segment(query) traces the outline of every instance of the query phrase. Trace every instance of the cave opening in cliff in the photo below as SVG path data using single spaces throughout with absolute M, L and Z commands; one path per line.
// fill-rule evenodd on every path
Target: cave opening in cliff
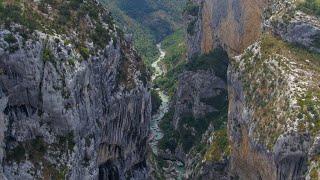
M 99 180 L 119 180 L 120 178 L 118 167 L 112 163 L 113 162 L 109 160 L 103 164 L 102 163 L 99 167 Z

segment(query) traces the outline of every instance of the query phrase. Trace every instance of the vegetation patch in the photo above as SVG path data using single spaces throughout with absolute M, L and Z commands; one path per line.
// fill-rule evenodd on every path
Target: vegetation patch
M 105 48 L 106 45 L 109 41 L 110 43 L 111 38 L 108 31 L 107 30 L 107 29 L 102 26 L 103 25 L 98 24 L 95 29 L 93 33 L 91 34 L 91 38 L 93 42 L 99 46 L 101 48 Z
M 81 56 L 82 56 L 84 60 L 88 60 L 90 56 L 90 52 L 89 49 L 84 46 L 80 46 L 79 48 L 79 52 Z
M 178 133 L 174 128 L 172 124 L 173 117 L 174 113 L 174 111 L 170 110 L 172 111 L 167 112 L 164 116 L 160 123 L 160 128 L 162 129 L 164 136 L 161 140 L 160 140 L 158 145 L 160 149 L 164 149 L 162 150 L 168 149 L 172 152 L 175 152 L 176 146 L 177 148 L 179 135 Z
M 314 14 L 312 15 L 320 16 L 320 0 L 306 0 L 302 1 L 302 2 L 298 4 L 298 8 L 303 11 L 309 14 Z
M 198 16 L 198 15 L 200 8 L 198 5 L 193 2 L 189 0 L 190 1 L 187 1 L 184 11 L 185 14 L 193 16 Z
M 72 0 L 68 1 L 48 0 L 43 0 L 39 2 L 34 1 L 30 2 L 25 0 L 17 1 L 2 0 L 0 8 L 0 24 L 5 25 L 6 29 L 10 29 L 14 23 L 22 25 L 23 33 L 25 37 L 32 35 L 35 29 L 43 32 L 47 34 L 73 34 L 74 32 L 78 35 L 73 39 L 69 39 L 69 41 L 77 46 L 85 44 L 87 42 L 93 42 L 94 46 L 94 50 L 103 49 L 110 40 L 113 39 L 115 44 L 117 43 L 116 39 L 114 38 L 116 31 L 112 17 L 105 9 L 94 1 Z M 80 54 L 86 59 L 88 58 L 88 52 L 81 48 L 77 48 Z M 11 36 L 6 38 L 10 42 L 15 41 Z M 95 30 L 92 32 L 92 24 Z
M 50 48 L 49 47 L 45 47 L 43 50 L 42 54 L 42 58 L 44 62 L 53 62 L 53 63 L 55 62 L 55 58 Z
M 14 35 L 12 34 L 7 34 L 9 35 L 5 35 L 4 40 L 10 44 L 17 43 L 18 42 Z
M 225 128 L 214 132 L 212 143 L 209 148 L 206 152 L 204 159 L 207 161 L 219 161 L 223 159 L 224 157 L 229 155 L 230 153 L 230 149 L 228 137 L 226 128 Z
M 73 132 L 68 133 L 67 135 L 63 136 L 59 136 L 58 138 L 58 142 L 59 146 L 66 147 L 63 149 L 67 149 L 71 151 L 72 151 L 75 145 L 74 139 L 74 135 Z
M 207 114 L 205 117 L 199 118 L 194 118 L 192 114 L 184 115 L 181 119 L 179 123 L 179 130 L 175 130 L 172 124 L 173 112 L 171 111 L 165 115 L 160 124 L 160 128 L 164 131 L 164 137 L 159 141 L 159 145 L 160 149 L 168 149 L 172 152 L 174 152 L 178 144 L 181 144 L 185 152 L 188 153 L 192 147 L 196 147 L 202 149 L 200 146 L 198 147 L 199 142 L 201 142 L 202 136 L 205 133 L 211 123 L 214 126 L 215 130 L 226 128 L 227 114 L 227 104 L 225 101 L 223 110 Z
M 313 134 L 319 131 L 319 105 L 319 88 L 318 88 L 320 77 L 320 54 L 312 52 L 302 47 L 290 44 L 269 34 L 264 34 L 260 43 L 251 47 L 242 55 L 241 60 L 234 63 L 233 68 L 240 70 L 240 78 L 242 82 L 246 100 L 246 106 L 252 110 L 252 120 L 256 125 L 252 135 L 261 142 L 263 142 L 267 148 L 272 149 L 279 136 L 284 133 L 293 129 L 303 133 L 309 133 Z
M 19 143 L 17 146 L 10 150 L 6 152 L 6 160 L 9 161 L 14 161 L 19 163 L 20 162 L 24 161 L 26 157 L 26 151 L 22 144 Z
M 187 28 L 187 33 L 190 35 L 194 35 L 195 31 L 196 24 L 197 20 L 192 20 L 188 23 Z
M 184 68 L 184 64 L 186 63 L 186 56 L 185 58 L 186 50 L 186 45 L 184 37 L 184 33 L 182 29 L 177 31 L 173 34 L 167 37 L 166 37 L 164 41 L 162 41 L 162 47 L 166 53 L 166 55 L 162 62 L 166 70 L 166 73 L 162 76 L 158 78 L 155 80 L 155 84 L 161 88 L 163 90 L 170 96 L 168 97 L 172 97 L 176 89 L 176 87 L 178 80 L 178 75 L 183 72 Z

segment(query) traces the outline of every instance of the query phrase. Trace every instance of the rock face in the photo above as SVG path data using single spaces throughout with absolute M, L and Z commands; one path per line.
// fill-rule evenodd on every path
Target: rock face
M 203 117 L 208 114 L 218 110 L 220 108 L 215 108 L 212 104 L 203 102 L 204 100 L 216 97 L 221 95 L 226 92 L 227 87 L 226 83 L 223 79 L 216 76 L 213 72 L 207 71 L 200 71 L 196 72 L 188 71 L 179 76 L 179 82 L 177 90 L 175 94 L 173 103 L 172 105 L 175 109 L 174 117 L 173 118 L 173 122 L 175 129 L 178 129 L 178 125 L 182 117 L 187 114 L 191 114 L 193 117 L 198 118 Z
M 294 2 L 281 0 L 265 2 L 266 1 L 223 1 L 205 0 L 201 1 L 193 0 L 188 3 L 185 15 L 188 22 L 187 26 L 188 56 L 190 62 L 197 61 L 196 55 L 210 53 L 215 47 L 223 47 L 228 53 L 230 57 L 230 63 L 228 71 L 228 95 L 229 99 L 228 122 L 228 135 L 231 151 L 227 165 L 228 178 L 235 179 L 318 179 L 320 174 L 319 151 L 314 149 L 319 148 L 319 74 L 319 18 L 301 12 L 297 10 Z M 199 175 L 195 168 L 190 169 L 191 174 Z M 192 167 L 199 167 L 196 163 Z M 201 169 L 207 169 L 203 165 Z M 214 177 L 209 175 L 208 179 Z
M 302 12 L 290 12 L 293 13 L 292 17 L 285 17 L 287 16 L 281 17 L 277 16 L 270 19 L 272 28 L 271 27 L 272 31 L 286 41 L 294 44 L 298 44 L 307 48 L 313 51 L 320 53 L 320 47 L 319 43 L 320 39 L 320 19 L 317 17 L 311 16 L 306 14 Z
M 187 10 L 184 12 L 187 20 L 188 33 L 187 37 L 188 45 L 188 55 L 189 59 L 197 54 L 208 53 L 217 47 L 222 47 L 229 52 L 230 55 L 235 55 L 240 54 L 243 50 L 257 39 L 261 33 L 261 28 L 263 8 L 266 6 L 266 0 L 260 0 L 256 1 L 248 0 L 228 0 L 224 1 L 216 0 L 190 0 L 187 4 Z
M 151 106 L 148 84 L 148 77 L 142 61 L 131 46 L 114 26 L 112 21 L 101 20 L 110 18 L 107 12 L 98 4 L 93 1 L 88 1 L 75 5 L 81 7 L 93 7 L 95 11 L 99 13 L 97 17 L 90 14 L 84 14 L 86 21 L 77 29 L 72 29 L 68 32 L 60 34 L 37 30 L 25 33 L 26 27 L 13 23 L 9 27 L 1 26 L 0 33 L 0 144 L 1 179 L 83 179 L 107 179 L 146 178 L 146 152 Z M 99 38 L 112 37 L 101 46 L 92 33 L 89 37 L 82 34 L 86 29 L 82 27 L 90 27 L 98 32 L 105 31 Z M 40 8 L 37 3 L 31 3 L 23 4 L 25 8 Z M 48 4 L 49 10 L 55 12 L 56 4 Z M 70 5 L 66 1 L 64 6 Z M 46 27 L 47 23 L 41 26 Z M 79 45 L 82 40 L 83 44 Z
M 159 155 L 166 160 L 178 160 L 184 164 L 185 169 L 182 173 L 184 178 L 189 179 L 213 179 L 211 178 L 223 179 L 227 178 L 228 161 L 227 156 L 229 148 L 226 136 L 227 106 L 228 99 L 227 92 L 227 81 L 226 77 L 228 62 L 228 57 L 224 51 L 215 51 L 212 55 L 197 57 L 204 62 L 197 64 L 189 63 L 183 73 L 179 75 L 177 88 L 171 104 L 169 113 L 165 117 L 161 126 L 164 132 L 164 136 L 160 143 L 160 147 L 163 152 Z M 172 169 L 172 164 L 169 162 L 165 169 Z M 216 145 L 215 140 L 222 142 Z

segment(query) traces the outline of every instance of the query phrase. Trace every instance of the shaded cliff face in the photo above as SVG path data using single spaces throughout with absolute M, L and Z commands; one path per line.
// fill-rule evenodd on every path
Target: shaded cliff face
M 210 54 L 199 56 L 193 61 L 186 64 L 183 73 L 179 75 L 177 88 L 172 101 L 169 112 L 164 118 L 161 123 L 161 127 L 164 133 L 164 137 L 159 142 L 160 151 L 159 156 L 165 160 L 177 160 L 183 163 L 185 168 L 184 177 L 188 179 L 211 179 L 214 177 L 218 179 L 227 178 L 227 156 L 229 152 L 229 146 L 227 136 L 227 104 L 228 100 L 227 91 L 227 77 L 228 57 L 225 51 L 221 49 L 217 49 Z M 170 174 L 174 165 L 169 161 L 165 161 L 163 171 L 170 175 L 165 178 L 174 178 L 175 174 Z
M 65 179 L 108 179 L 143 178 L 147 175 L 145 161 L 148 132 L 151 109 L 150 96 L 148 89 L 148 75 L 141 60 L 120 30 L 115 28 L 111 15 L 94 1 L 79 1 L 42 3 L 23 1 L 14 3 L 5 1 L 1 6 L 8 10 L 2 23 L 0 31 L 0 97 L 1 111 L 0 116 L 1 128 L 0 132 L 1 148 L 0 154 L 1 164 L 1 173 L 5 178 L 12 179 L 22 178 L 29 179 Z M 33 14 L 32 18 L 27 14 Z
M 257 39 L 261 33 L 261 28 L 263 8 L 266 6 L 266 0 L 260 0 L 256 1 L 248 0 L 228 0 L 224 1 L 216 0 L 190 0 L 187 4 L 185 12 L 185 17 L 187 24 L 188 55 L 189 59 L 197 54 L 208 53 L 217 47 L 223 47 L 231 55 L 236 55 L 240 53 Z

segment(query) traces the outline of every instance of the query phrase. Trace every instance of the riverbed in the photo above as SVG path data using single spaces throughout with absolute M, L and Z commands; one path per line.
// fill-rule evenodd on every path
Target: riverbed
M 161 120 L 168 111 L 169 105 L 169 97 L 159 88 L 155 88 L 157 89 L 154 89 L 159 95 L 162 102 L 161 106 L 156 114 L 152 116 L 150 128 L 151 130 L 152 138 L 150 142 L 149 143 L 151 147 L 154 154 L 157 155 L 158 153 L 158 149 L 157 145 L 159 140 L 163 137 L 163 134 L 159 126 Z M 153 81 L 158 77 L 163 75 L 164 73 L 162 67 L 161 69 L 160 63 L 164 58 L 166 54 L 166 52 L 161 48 L 161 44 L 158 44 L 157 47 L 160 53 L 160 55 L 158 59 L 152 64 L 152 66 L 155 70 L 154 74 L 152 77 L 152 81 Z
M 157 113 L 153 115 L 151 121 L 150 125 L 151 135 L 151 139 L 149 142 L 149 144 L 152 149 L 153 152 L 157 157 L 158 153 L 158 144 L 159 140 L 163 137 L 163 133 L 160 128 L 159 125 L 165 114 L 168 112 L 169 108 L 169 96 L 166 95 L 164 91 L 159 88 L 155 88 L 157 89 L 154 89 L 159 95 L 161 99 L 162 103 Z M 182 162 L 176 161 L 170 161 L 171 166 L 168 170 L 164 170 L 169 174 L 165 175 L 170 179 L 173 178 L 179 180 L 185 179 L 184 178 L 185 169 Z M 152 77 L 152 81 L 154 82 L 154 80 L 158 77 L 163 76 L 164 72 L 160 64 L 163 59 L 165 58 L 166 54 L 166 52 L 161 48 L 161 44 L 158 44 L 157 47 L 160 53 L 159 57 L 152 65 L 155 71 Z

